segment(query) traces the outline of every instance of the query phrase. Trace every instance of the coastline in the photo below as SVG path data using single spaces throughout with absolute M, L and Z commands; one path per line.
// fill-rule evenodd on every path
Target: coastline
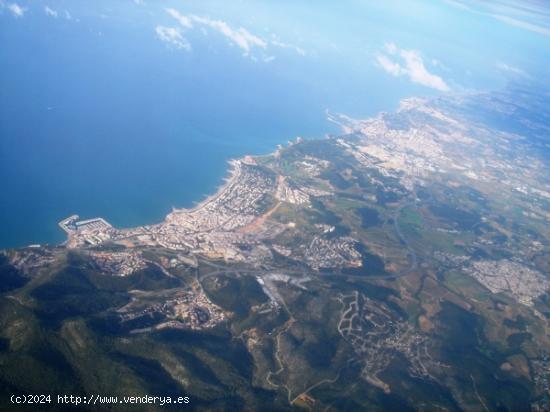
M 222 178 L 222 183 L 218 186 L 213 194 L 207 195 L 204 199 L 199 201 L 195 201 L 195 205 L 191 208 L 173 208 L 172 212 L 166 215 L 164 221 L 165 221 L 168 216 L 173 213 L 179 213 L 186 212 L 191 214 L 199 211 L 207 205 L 221 196 L 229 186 L 237 180 L 239 175 L 235 163 L 240 161 L 240 159 L 230 159 L 226 161 L 229 164 L 229 168 L 227 169 L 225 177 Z
M 218 178 L 219 183 L 212 192 L 204 192 L 195 200 L 191 199 L 183 201 L 190 206 L 179 207 L 173 203 L 167 211 L 161 211 L 159 215 L 155 216 L 156 213 L 145 213 L 137 218 L 135 223 L 129 222 L 131 224 L 118 224 L 115 217 L 118 213 L 118 220 L 120 220 L 120 211 L 112 215 L 107 211 L 103 210 L 98 213 L 89 210 L 85 211 L 79 208 L 69 209 L 67 214 L 59 216 L 55 221 L 55 227 L 59 233 L 42 240 L 34 240 L 29 236 L 29 243 L 24 243 L 17 245 L 7 245 L 0 249 L 15 249 L 28 247 L 30 243 L 44 246 L 57 247 L 63 247 L 67 245 L 70 235 L 60 224 L 74 214 L 82 214 L 83 220 L 98 219 L 103 219 L 107 222 L 112 222 L 113 229 L 120 231 L 130 231 L 136 228 L 156 226 L 165 224 L 169 218 L 175 214 L 184 213 L 194 215 L 216 200 L 233 185 L 237 183 L 239 176 L 237 164 L 241 162 L 246 163 L 256 163 L 256 160 L 277 156 L 281 149 L 300 141 L 302 137 L 296 136 L 292 139 L 288 139 L 283 143 L 275 143 L 273 149 L 263 153 L 251 155 L 246 153 L 238 156 L 225 159 L 229 167 L 225 167 L 225 174 Z M 190 192 L 198 192 L 196 189 Z
M 165 218 L 174 213 L 186 213 L 193 214 L 199 211 L 220 197 L 229 187 L 237 182 L 240 175 L 240 169 L 239 167 L 241 163 L 248 164 L 254 164 L 256 158 L 265 158 L 278 155 L 279 149 L 277 149 L 273 152 L 261 155 L 245 155 L 240 158 L 236 158 L 228 159 L 229 168 L 227 169 L 226 176 L 222 178 L 222 183 L 218 186 L 213 194 L 209 195 L 201 201 L 197 201 L 195 205 L 191 208 L 174 208 Z
M 226 174 L 221 183 L 212 194 L 208 195 L 203 199 L 195 202 L 194 206 L 190 208 L 180 208 L 172 207 L 172 210 L 164 216 L 163 220 L 157 223 L 150 223 L 120 228 L 111 226 L 104 218 L 98 217 L 84 221 L 99 220 L 106 222 L 108 226 L 119 232 L 128 232 L 140 228 L 157 226 L 169 223 L 171 218 L 179 214 L 186 214 L 191 216 L 196 214 L 215 201 L 233 186 L 237 184 L 241 175 L 241 164 L 256 164 L 256 158 L 260 157 L 264 158 L 273 156 L 277 156 L 283 145 L 278 144 L 276 150 L 262 155 L 245 155 L 239 158 L 231 158 L 226 161 L 229 167 L 226 170 Z M 67 236 L 63 242 L 55 244 L 55 246 L 66 246 L 71 240 L 71 232 L 64 229 L 63 223 L 72 218 L 79 217 L 75 214 L 61 220 L 57 225 L 66 232 Z

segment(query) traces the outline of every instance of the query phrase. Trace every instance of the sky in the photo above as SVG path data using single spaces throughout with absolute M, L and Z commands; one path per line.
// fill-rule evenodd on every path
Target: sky
M 365 0 L 316 1 L 112 0 L 0 0 L 0 181 L 3 185 L 0 209 L 0 247 L 63 240 L 56 222 L 75 212 L 84 217 L 103 216 L 119 227 L 159 222 L 172 206 L 187 207 L 216 189 L 226 171 L 226 160 L 248 154 L 265 154 L 297 136 L 319 138 L 339 132 L 326 118 L 326 111 L 362 118 L 396 109 L 403 98 L 500 89 L 511 81 L 547 83 L 550 70 L 550 11 L 544 2 L 526 1 L 414 0 L 385 2 Z
M 549 62 L 550 24 L 550 9 L 544 2 L 500 0 L 481 2 L 468 0 L 350 1 L 318 1 L 313 7 L 310 1 L 178 1 L 127 0 L 89 2 L 85 1 L 0 0 L 2 25 L 16 24 L 40 31 L 42 24 L 63 25 L 77 38 L 84 30 L 98 37 L 97 42 L 116 42 L 138 31 L 158 40 L 159 46 L 181 54 L 196 54 L 209 50 L 209 63 L 216 62 L 215 55 L 222 55 L 228 50 L 241 57 L 243 65 L 254 63 L 257 70 L 281 70 L 279 64 L 284 66 L 285 76 L 306 83 L 324 97 L 329 108 L 345 111 L 351 109 L 343 104 L 339 94 L 346 93 L 357 115 L 379 109 L 378 104 L 368 104 L 367 100 L 379 100 L 384 108 L 395 107 L 398 100 L 405 95 L 431 95 L 441 92 L 455 92 L 499 87 L 511 77 L 537 77 L 545 74 Z M 5 41 L 14 41 L 8 27 L 0 32 Z M 139 44 L 128 44 L 126 52 L 131 53 Z M 362 105 L 355 97 L 356 93 L 361 98 L 368 97 Z

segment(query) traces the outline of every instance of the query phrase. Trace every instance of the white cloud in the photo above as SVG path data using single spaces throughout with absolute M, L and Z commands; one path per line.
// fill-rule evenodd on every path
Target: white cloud
M 194 15 L 186 16 L 174 9 L 169 8 L 165 11 L 178 21 L 183 28 L 193 28 L 193 23 L 216 30 L 230 40 L 231 43 L 236 45 L 244 51 L 244 55 L 249 55 L 252 49 L 256 47 L 264 49 L 267 47 L 267 43 L 259 37 L 251 33 L 246 29 L 242 27 L 234 28 L 222 20 L 216 20 L 204 17 Z
M 181 26 L 188 28 L 192 28 L 192 23 L 190 18 L 182 14 L 176 10 L 172 8 L 166 8 L 165 11 L 179 22 Z
M 445 81 L 439 76 L 429 72 L 425 65 L 421 55 L 418 51 L 412 50 L 400 49 L 393 43 L 387 43 L 384 48 L 388 54 L 379 53 L 376 57 L 377 62 L 380 67 L 388 73 L 396 77 L 407 76 L 413 82 L 431 88 L 445 92 L 451 90 Z
M 502 62 L 497 62 L 496 67 L 500 70 L 511 74 L 520 76 L 525 77 L 529 77 L 529 75 L 523 70 L 514 66 L 512 66 Z
M 473 3 L 462 0 L 445 0 L 446 3 L 454 7 L 476 14 L 493 18 L 509 25 L 546 36 L 550 36 L 550 29 L 542 24 L 548 24 L 548 19 L 549 15 L 545 12 L 545 4 L 541 2 L 541 8 L 536 7 L 536 3 L 532 3 L 533 8 L 527 7 L 522 7 L 515 4 L 508 4 L 495 1 L 477 2 Z M 531 21 L 537 20 L 541 25 Z
M 543 27 L 539 26 L 535 24 L 520 20 L 507 16 L 495 14 L 491 16 L 500 21 L 513 26 L 546 36 L 550 36 L 550 29 Z
M 27 10 L 27 9 L 22 7 L 16 3 L 8 3 L 7 8 L 15 17 L 22 17 L 25 13 Z
M 413 50 L 401 50 L 400 55 L 405 61 L 406 71 L 412 81 L 419 84 L 442 91 L 448 91 L 449 88 L 442 78 L 427 71 L 422 58 L 419 53 Z
M 255 49 L 265 51 L 271 46 L 280 48 L 291 49 L 303 56 L 307 53 L 301 48 L 292 44 L 286 43 L 279 40 L 274 36 L 270 41 L 252 33 L 243 27 L 234 27 L 224 21 L 196 15 L 184 15 L 177 10 L 172 8 L 166 8 L 165 11 L 172 17 L 177 20 L 181 27 L 185 30 L 191 29 L 197 27 L 206 35 L 208 29 L 214 30 L 227 38 L 231 44 L 235 45 L 243 51 L 243 55 L 250 56 Z M 268 62 L 272 60 L 269 55 L 263 55 L 262 60 Z
M 390 43 L 386 43 L 384 47 L 385 47 L 386 51 L 390 54 L 396 54 L 398 50 L 397 46 L 392 42 L 388 42 Z
M 267 42 L 259 37 L 252 34 L 246 29 L 242 27 L 236 29 L 230 26 L 225 22 L 221 20 L 215 20 L 203 17 L 195 16 L 190 16 L 192 21 L 209 27 L 217 31 L 229 39 L 231 43 L 233 43 L 244 51 L 244 55 L 248 55 L 253 48 L 258 47 L 264 49 L 267 47 Z
M 45 5 L 44 10 L 46 14 L 47 15 L 56 18 L 58 17 L 58 12 L 55 10 L 54 10 L 48 6 L 46 6 Z
M 294 50 L 297 53 L 302 56 L 305 56 L 306 54 L 305 50 L 299 47 L 292 44 L 286 43 L 277 40 L 273 40 L 272 39 L 271 44 L 277 47 Z
M 187 39 L 183 37 L 179 29 L 180 28 L 161 26 L 157 26 L 155 30 L 159 39 L 171 45 L 176 48 L 191 51 L 191 46 Z
M 404 70 L 399 64 L 392 61 L 386 56 L 382 54 L 378 54 L 377 56 L 377 60 L 379 64 L 385 71 L 394 76 L 400 76 L 405 74 Z
M 461 9 L 471 11 L 475 11 L 472 9 L 464 4 L 454 0 L 445 0 L 445 2 L 453 6 Z

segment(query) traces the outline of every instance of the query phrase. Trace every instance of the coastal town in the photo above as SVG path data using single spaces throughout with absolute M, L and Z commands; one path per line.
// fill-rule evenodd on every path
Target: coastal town
M 204 254 L 211 257 L 218 256 L 238 259 L 239 251 L 236 244 L 246 242 L 251 237 L 244 233 L 236 233 L 235 229 L 249 225 L 262 214 L 261 205 L 258 204 L 264 197 L 275 189 L 274 179 L 254 166 L 235 159 L 230 164 L 232 168 L 231 173 L 225 184 L 214 196 L 210 197 L 193 209 L 175 209 L 166 217 L 165 221 L 159 224 L 119 230 L 113 228 L 102 219 L 92 219 L 91 222 L 105 222 L 104 224 L 89 225 L 90 220 L 79 222 L 69 218 L 61 222 L 61 226 L 66 228 L 69 238 L 67 245 L 73 247 L 98 244 L 99 238 L 102 242 L 109 241 L 130 247 L 156 245 L 170 249 Z M 69 219 L 70 225 L 65 222 Z
M 277 177 L 270 171 L 255 164 L 254 159 L 248 157 L 243 159 L 230 161 L 231 173 L 225 184 L 215 195 L 210 197 L 193 209 L 174 209 L 161 224 L 125 229 L 115 229 L 108 222 L 101 218 L 79 221 L 76 215 L 63 220 L 60 225 L 68 234 L 67 246 L 73 248 L 98 245 L 105 242 L 124 246 L 130 249 L 146 246 L 157 246 L 188 254 L 199 255 L 210 258 L 258 265 L 272 258 L 272 250 L 277 251 L 277 245 L 268 247 L 264 241 L 274 238 L 286 230 L 294 228 L 295 224 L 291 222 L 284 224 L 269 219 L 270 215 L 284 202 L 310 209 L 310 193 L 317 192 L 312 187 L 299 187 L 285 178 Z M 361 255 L 355 248 L 356 241 L 349 237 L 324 238 L 331 226 L 317 225 L 318 234 L 302 252 L 304 259 L 314 268 L 337 266 L 361 267 Z M 106 253 L 96 253 L 94 259 L 100 268 L 123 275 L 139 269 L 141 262 L 132 251 L 110 255 Z M 326 195 L 321 190 L 319 195 Z

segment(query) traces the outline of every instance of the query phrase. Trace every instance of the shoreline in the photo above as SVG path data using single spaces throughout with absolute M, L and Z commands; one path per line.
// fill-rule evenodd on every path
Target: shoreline
M 221 196 L 226 190 L 229 187 L 237 181 L 241 171 L 236 169 L 241 163 L 248 164 L 252 164 L 244 160 L 249 158 L 255 161 L 256 158 L 264 158 L 276 155 L 280 149 L 277 149 L 273 152 L 261 155 L 245 155 L 240 158 L 232 158 L 227 160 L 229 167 L 226 172 L 226 176 L 222 178 L 222 182 L 216 189 L 214 193 L 206 196 L 203 200 L 199 201 L 191 208 L 173 208 L 172 212 L 168 213 L 165 218 L 172 213 L 178 213 L 185 212 L 192 214 L 200 210 Z
M 255 161 L 258 158 L 265 158 L 277 155 L 284 146 L 282 144 L 278 144 L 276 150 L 265 154 L 255 155 L 250 155 L 246 154 L 239 158 L 231 158 L 226 161 L 229 165 L 229 167 L 226 172 L 226 176 L 222 178 L 222 183 L 217 188 L 214 193 L 206 196 L 203 200 L 199 201 L 191 208 L 177 208 L 173 207 L 171 212 L 166 215 L 163 221 L 164 223 L 170 214 L 174 213 L 180 213 L 185 212 L 192 214 L 200 210 L 221 196 L 229 186 L 237 181 L 240 174 L 240 170 L 236 170 L 238 165 L 242 163 L 247 164 L 251 164 L 250 162 L 246 162 L 245 159 L 249 158 Z M 298 136 L 296 139 L 299 142 L 302 138 Z M 294 142 L 289 141 L 292 145 Z
M 166 215 L 164 221 L 171 213 L 182 213 L 180 212 L 194 213 L 200 210 L 207 205 L 216 199 L 220 197 L 229 186 L 236 181 L 240 173 L 237 173 L 236 167 L 237 167 L 236 163 L 240 161 L 240 159 L 228 159 L 227 162 L 229 164 L 229 168 L 226 171 L 226 175 L 222 179 L 222 183 L 218 185 L 214 193 L 206 196 L 203 200 L 195 201 L 195 205 L 190 208 L 173 208 L 172 212 L 171 212 Z
M 253 155 L 245 155 L 239 158 L 231 158 L 226 161 L 229 166 L 226 170 L 226 173 L 222 180 L 221 184 L 217 186 L 216 191 L 199 201 L 195 201 L 195 205 L 190 208 L 177 208 L 173 206 L 171 211 L 165 214 L 162 220 L 156 223 L 148 223 L 125 227 L 118 227 L 109 225 L 114 229 L 121 232 L 133 230 L 139 228 L 161 225 L 168 222 L 171 216 L 182 213 L 192 215 L 200 211 L 216 200 L 226 192 L 228 188 L 237 183 L 241 174 L 240 169 L 240 164 L 254 164 L 257 157 L 264 157 L 276 156 L 281 149 L 279 144 L 276 150 L 265 154 L 252 156 Z M 40 246 L 55 246 L 53 247 L 65 246 L 70 240 L 72 234 L 64 229 L 67 236 L 63 242 L 54 244 L 45 243 Z M 63 228 L 62 224 L 72 218 L 79 217 L 75 214 L 63 219 L 58 223 L 58 227 Z M 93 219 L 98 219 L 105 220 L 103 217 L 99 216 Z M 85 221 L 91 220 L 87 218 Z
M 0 250 L 16 249 L 27 247 L 31 244 L 38 244 L 49 247 L 64 246 L 67 240 L 66 232 L 59 227 L 59 222 L 74 214 L 80 215 L 82 219 L 101 217 L 112 224 L 115 229 L 122 230 L 162 224 L 171 213 L 184 212 L 193 213 L 201 209 L 218 197 L 231 184 L 233 176 L 232 162 L 249 156 L 261 163 L 263 159 L 276 155 L 281 146 L 286 147 L 290 141 L 295 142 L 297 136 L 305 134 L 312 140 L 323 138 L 325 132 L 332 129 L 334 125 L 321 114 L 321 123 L 315 128 L 298 126 L 296 130 L 290 130 L 291 134 L 283 133 L 279 139 L 270 139 L 265 143 L 258 144 L 254 142 L 218 161 L 210 161 L 209 157 L 205 157 L 204 162 L 198 159 L 199 171 L 195 176 L 195 167 L 177 179 L 169 179 L 170 184 L 157 193 L 154 186 L 137 197 L 133 197 L 139 207 L 132 206 L 132 199 L 124 193 L 110 193 L 113 202 L 106 198 L 106 202 L 93 200 L 81 201 L 77 191 L 73 195 L 76 199 L 71 207 L 64 201 L 59 202 L 41 219 L 28 225 L 12 228 L 13 235 L 6 236 L 6 242 L 0 246 Z M 163 175 L 150 175 L 146 179 L 162 181 Z M 229 166 L 223 165 L 219 162 L 227 162 Z M 102 194 L 98 193 L 94 196 L 101 198 Z
M 230 158 L 225 161 L 228 165 L 224 176 L 221 179 L 221 183 L 216 187 L 215 191 L 202 199 L 193 201 L 194 205 L 191 207 L 186 207 L 178 208 L 174 206 L 168 213 L 164 213 L 162 218 L 154 223 L 145 223 L 120 227 L 115 225 L 111 225 L 109 220 L 101 216 L 97 216 L 92 218 L 86 217 L 81 222 L 98 219 L 108 222 L 109 226 L 118 231 L 127 231 L 142 227 L 154 226 L 166 223 L 169 218 L 172 214 L 183 213 L 193 214 L 199 211 L 220 197 L 229 187 L 237 182 L 240 175 L 238 168 L 241 162 L 251 164 L 247 159 L 251 159 L 254 161 L 258 158 L 264 158 L 272 156 L 276 156 L 283 146 L 283 144 L 277 144 L 277 148 L 273 151 L 264 154 L 254 155 L 250 155 L 246 154 L 239 158 Z M 63 223 L 71 219 L 79 218 L 78 213 L 71 213 L 71 215 L 65 217 L 56 223 L 56 227 L 65 235 L 64 239 L 60 241 L 31 242 L 27 244 L 12 246 L 0 247 L 0 250 L 11 250 L 42 247 L 65 247 L 70 240 L 70 233 L 63 227 Z
M 116 230 L 124 231 L 131 230 L 135 228 L 160 225 L 166 222 L 167 218 L 174 213 L 188 213 L 193 214 L 202 209 L 219 197 L 233 184 L 237 181 L 238 177 L 235 170 L 235 162 L 251 163 L 245 159 L 264 159 L 272 156 L 276 156 L 284 147 L 294 144 L 302 139 L 299 135 L 295 135 L 293 139 L 287 139 L 283 142 L 274 144 L 274 148 L 263 153 L 253 155 L 245 153 L 238 157 L 229 158 L 225 160 L 229 165 L 226 169 L 224 175 L 217 179 L 220 182 L 210 194 L 202 192 L 196 200 L 191 200 L 189 206 L 179 207 L 173 204 L 158 213 L 149 213 L 149 210 L 137 217 L 137 222 L 133 223 L 131 222 L 119 224 L 107 213 L 103 214 L 87 213 L 83 216 L 83 220 L 101 218 L 109 222 L 113 222 L 112 227 Z M 38 245 L 46 247 L 65 247 L 70 237 L 68 233 L 59 224 L 72 216 L 81 212 L 77 210 L 69 210 L 67 214 L 56 218 L 55 226 L 57 230 L 54 236 L 49 236 L 41 241 L 29 236 L 28 242 L 0 247 L 0 250 L 7 250 L 25 248 Z M 321 137 L 314 137 L 307 140 L 313 140 L 322 139 Z M 326 119 L 327 124 L 331 124 L 330 120 Z

